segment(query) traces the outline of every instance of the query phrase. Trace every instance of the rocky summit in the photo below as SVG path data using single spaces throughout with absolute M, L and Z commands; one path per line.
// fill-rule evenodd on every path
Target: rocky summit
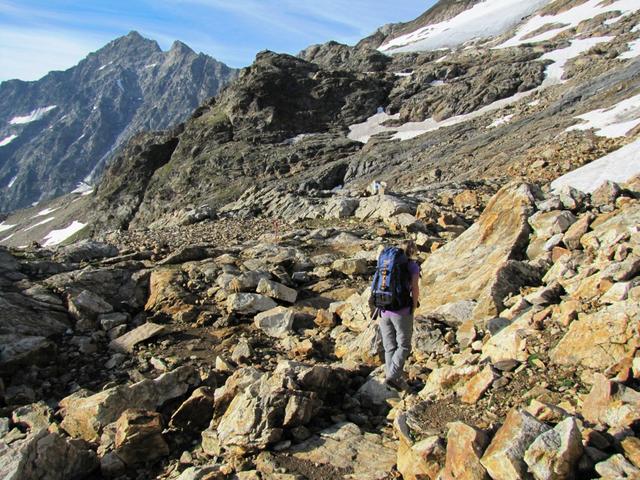
M 197 54 L 178 40 L 164 53 L 155 41 L 146 39 L 134 31 L 90 54 L 77 65 L 63 72 L 51 72 L 38 81 L 26 82 L 18 80 L 4 81 L 0 86 L 0 212 L 7 212 L 59 196 L 73 190 L 82 182 L 92 183 L 98 178 L 114 151 L 138 132 L 163 129 L 183 120 L 206 99 L 215 95 L 235 76 L 236 71 L 204 54 Z
M 140 133 L 116 153 L 94 193 L 69 195 L 8 216 L 0 225 L 0 475 L 8 479 L 70 478 L 267 480 L 344 479 L 380 480 L 640 478 L 640 168 L 638 164 L 640 124 L 640 5 L 626 1 L 565 0 L 530 2 L 468 39 L 468 33 L 518 1 L 490 0 L 461 2 L 443 1 L 410 24 L 385 28 L 353 47 L 332 42 L 307 48 L 296 57 L 264 51 L 222 93 L 200 105 L 187 120 L 163 131 Z M 404 368 L 408 389 L 398 391 L 385 384 L 384 355 L 370 307 L 370 284 L 381 248 L 408 239 L 416 242 L 421 269 L 419 305 L 414 318 L 411 354 Z M 444 31 L 453 44 L 439 45 Z

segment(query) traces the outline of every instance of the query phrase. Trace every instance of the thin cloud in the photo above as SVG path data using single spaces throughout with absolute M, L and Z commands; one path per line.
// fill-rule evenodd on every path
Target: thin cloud
M 19 4 L 14 0 L 0 0 L 0 80 L 11 78 L 35 79 L 54 69 L 65 69 L 75 64 L 90 52 L 131 30 L 136 30 L 147 37 L 158 41 L 162 48 L 167 49 L 174 40 L 181 40 L 197 51 L 201 51 L 234 67 L 247 66 L 258 51 L 267 49 L 294 54 L 311 44 L 322 43 L 331 40 L 352 44 L 385 23 L 412 19 L 433 4 L 436 0 L 405 0 L 399 5 L 383 0 L 327 0 L 320 2 L 311 0 L 127 0 L 85 2 L 72 6 L 60 0 L 52 0 L 46 4 L 25 1 Z
M 0 69 L 0 81 L 16 78 L 24 80 L 35 80 L 40 78 L 49 71 L 66 69 L 76 64 L 81 59 L 107 42 L 108 38 L 80 35 L 62 31 L 43 31 L 36 29 L 14 29 L 5 27 L 0 30 L 0 57 L 2 61 Z

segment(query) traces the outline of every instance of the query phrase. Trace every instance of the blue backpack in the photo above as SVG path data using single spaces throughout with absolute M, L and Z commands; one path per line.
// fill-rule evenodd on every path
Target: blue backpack
M 372 291 L 372 298 L 375 306 L 383 310 L 391 310 L 395 311 L 412 305 L 408 264 L 409 260 L 402 249 L 395 247 L 385 247 L 379 257 L 376 270 L 371 287 Z

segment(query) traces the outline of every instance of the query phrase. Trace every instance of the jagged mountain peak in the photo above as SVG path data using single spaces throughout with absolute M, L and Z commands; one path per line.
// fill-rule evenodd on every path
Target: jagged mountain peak
M 178 40 L 175 40 L 171 46 L 169 51 L 171 52 L 185 54 L 195 53 L 189 46 L 182 42 Z
M 117 38 L 110 42 L 95 53 L 115 51 L 140 50 L 147 50 L 155 52 L 159 52 L 162 51 L 157 42 L 154 40 L 146 38 L 138 32 L 134 30 L 125 35 Z
M 95 180 L 117 147 L 140 131 L 164 129 L 183 120 L 206 99 L 215 95 L 237 72 L 205 54 L 196 55 L 185 43 L 175 42 L 169 51 L 164 53 L 156 41 L 145 38 L 136 31 L 131 31 L 90 54 L 75 66 L 63 72 L 51 72 L 36 82 L 3 82 L 0 87 L 0 211 L 8 211 L 71 191 L 79 182 Z M 157 74 L 160 67 L 163 75 Z

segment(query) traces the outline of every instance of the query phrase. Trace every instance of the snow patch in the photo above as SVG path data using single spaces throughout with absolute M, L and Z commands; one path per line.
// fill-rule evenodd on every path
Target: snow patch
M 54 220 L 56 218 L 54 217 L 50 217 L 48 218 L 43 220 L 29 227 L 24 229 L 24 232 L 26 232 L 38 227 L 39 226 L 46 224 Z
M 527 43 L 539 42 L 552 39 L 558 34 L 567 30 L 578 26 L 582 21 L 591 19 L 603 13 L 619 11 L 623 15 L 628 15 L 636 11 L 640 10 L 640 2 L 637 0 L 620 0 L 614 1 L 609 4 L 600 0 L 590 0 L 585 3 L 576 6 L 569 10 L 559 13 L 555 15 L 535 16 L 518 28 L 515 35 L 510 39 L 495 48 L 502 48 L 518 46 Z M 564 26 L 541 33 L 530 38 L 523 38 L 549 24 L 561 24 Z
M 6 188 L 11 188 L 15 183 L 18 177 L 17 175 L 10 180 Z
M 57 208 L 48 208 L 39 212 L 33 217 L 31 218 L 36 218 L 40 216 L 44 216 L 54 212 L 59 209 L 59 207 Z
M 31 122 L 39 120 L 44 117 L 45 114 L 54 109 L 57 108 L 57 105 L 51 105 L 53 106 L 44 107 L 34 110 L 25 116 L 17 116 L 12 118 L 9 122 L 9 124 L 14 125 L 31 123 Z
M 636 175 L 640 174 L 640 139 L 631 143 L 603 157 L 573 171 L 559 178 L 552 182 L 551 187 L 556 190 L 568 185 L 587 193 L 593 192 L 595 190 L 606 181 L 610 181 L 622 183 L 627 181 Z
M 408 34 L 393 39 L 379 47 L 380 51 L 388 53 L 421 51 L 455 47 L 473 39 L 486 38 L 502 33 L 517 24 L 524 17 L 534 12 L 539 8 L 547 4 L 551 0 L 484 0 L 449 20 L 434 24 L 428 25 Z
M 14 233 L 0 240 L 0 244 L 1 243 L 5 242 L 9 240 L 14 236 L 15 236 L 15 233 Z
M 435 87 L 441 86 L 445 85 L 445 82 L 441 80 L 435 80 L 431 82 L 430 81 L 430 86 Z
M 562 78 L 564 74 L 564 68 L 567 62 L 587 51 L 596 45 L 611 41 L 615 37 L 593 37 L 595 38 L 577 39 L 572 41 L 569 47 L 548 52 L 539 58 L 542 60 L 551 60 L 555 63 L 548 65 L 545 71 L 545 79 L 542 85 L 544 87 L 564 82 Z
M 113 61 L 112 61 L 108 63 L 104 65 L 102 65 L 99 69 L 98 67 L 98 71 L 101 71 L 108 67 L 109 65 L 113 64 Z
M 514 103 L 536 92 L 536 89 L 525 92 L 521 92 L 511 97 L 499 100 L 476 111 L 467 114 L 451 117 L 442 121 L 437 121 L 431 118 L 421 122 L 408 122 L 402 125 L 395 127 L 386 127 L 381 124 L 388 120 L 399 118 L 399 114 L 389 115 L 383 112 L 375 114 L 362 123 L 349 126 L 350 132 L 348 136 L 352 140 L 365 143 L 375 134 L 386 132 L 396 132 L 392 138 L 402 140 L 406 140 L 414 138 L 425 133 L 468 121 L 504 107 Z
M 287 139 L 283 141 L 283 144 L 288 145 L 294 145 L 307 138 L 308 138 L 318 134 L 316 133 L 303 133 L 291 138 Z
M 124 87 L 122 83 L 122 81 L 121 79 L 117 79 L 117 85 L 119 89 L 123 92 L 125 91 Z
M 152 63 L 154 64 L 149 64 L 144 67 L 146 69 L 148 69 L 156 67 L 159 64 L 157 63 Z
M 75 194 L 88 195 L 92 193 L 94 189 L 92 186 L 84 182 L 81 182 L 77 184 L 76 189 L 75 189 L 69 193 Z
M 624 52 L 617 58 L 626 59 L 631 59 L 640 56 L 640 39 L 633 41 L 628 44 L 629 50 L 625 52 Z
M 639 32 L 640 30 L 640 23 L 636 25 L 632 28 L 631 32 L 634 33 Z
M 394 72 L 394 75 L 398 77 L 411 77 L 413 74 L 413 72 Z
M 628 132 L 640 124 L 640 95 L 635 96 L 620 102 L 607 109 L 599 109 L 577 116 L 576 118 L 586 121 L 586 123 L 575 125 L 566 129 L 566 131 L 595 129 L 597 135 L 612 138 L 625 136 Z
M 485 128 L 489 129 L 494 128 L 507 123 L 512 119 L 514 115 L 510 114 L 503 117 L 501 117 L 495 120 L 489 125 Z
M 0 232 L 6 231 L 11 229 L 15 227 L 17 225 L 12 225 L 6 224 L 3 222 L 1 223 L 0 224 Z
M 58 245 L 67 239 L 81 230 L 88 225 L 74 220 L 68 227 L 61 229 L 52 231 L 47 235 L 43 239 L 44 243 L 43 244 L 45 247 Z
M 382 123 L 390 119 L 398 119 L 400 114 L 390 115 L 386 114 L 383 109 L 379 108 L 377 113 L 368 118 L 365 122 L 349 126 L 350 133 L 348 135 L 349 139 L 363 143 L 367 143 L 371 137 L 379 133 L 397 130 L 397 128 L 392 128 L 383 126 Z
M 8 145 L 10 143 L 18 137 L 17 135 L 11 135 L 7 137 L 0 141 L 0 147 Z
M 529 106 L 536 106 L 540 104 L 540 100 L 538 99 L 536 100 L 535 100 L 526 104 Z

